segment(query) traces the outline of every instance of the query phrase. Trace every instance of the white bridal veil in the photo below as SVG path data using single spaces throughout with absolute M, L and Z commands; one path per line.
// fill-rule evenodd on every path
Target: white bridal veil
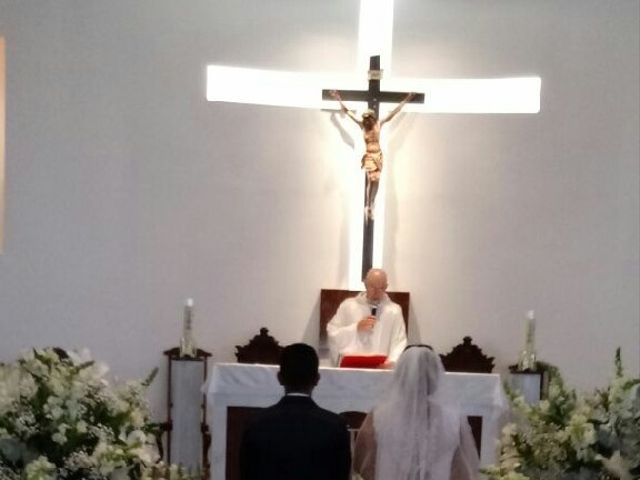
M 375 477 L 379 480 L 445 480 L 450 479 L 453 456 L 465 474 L 459 478 L 477 478 L 478 458 L 466 419 L 461 419 L 459 410 L 449 403 L 445 403 L 438 393 L 438 387 L 445 371 L 438 355 L 425 345 L 409 346 L 399 358 L 390 389 L 382 402 L 373 412 L 373 423 L 377 447 Z

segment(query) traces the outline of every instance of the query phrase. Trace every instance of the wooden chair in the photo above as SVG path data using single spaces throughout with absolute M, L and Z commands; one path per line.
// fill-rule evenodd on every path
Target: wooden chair
M 259 334 L 255 336 L 245 346 L 236 346 L 236 358 L 239 363 L 279 364 L 280 355 L 283 348 L 273 337 L 268 334 L 268 328 L 262 327 Z
M 455 346 L 452 351 L 444 355 L 440 355 L 445 371 L 454 372 L 483 373 L 491 373 L 494 366 L 494 357 L 486 356 L 478 346 L 472 343 L 472 337 L 465 336 L 462 343 Z

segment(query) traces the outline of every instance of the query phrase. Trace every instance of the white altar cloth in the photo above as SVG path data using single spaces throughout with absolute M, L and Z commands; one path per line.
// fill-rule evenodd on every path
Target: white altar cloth
M 227 407 L 239 406 L 252 407 L 267 407 L 277 402 L 284 393 L 276 378 L 278 366 L 229 363 L 216 363 L 203 389 L 207 399 L 209 428 L 212 436 L 210 455 L 211 480 L 221 480 L 225 479 L 226 463 Z M 496 461 L 496 444 L 501 426 L 501 417 L 508 407 L 499 374 L 446 373 L 442 387 L 446 396 L 459 404 L 463 414 L 482 417 L 481 465 L 488 465 Z M 380 399 L 391 379 L 392 371 L 320 367 L 321 379 L 312 396 L 319 406 L 338 413 L 346 411 L 370 411 Z

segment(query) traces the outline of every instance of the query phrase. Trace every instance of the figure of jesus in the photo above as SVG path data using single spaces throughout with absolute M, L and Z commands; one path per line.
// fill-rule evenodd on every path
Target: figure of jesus
M 371 109 L 366 110 L 362 115 L 361 120 L 351 111 L 344 104 L 338 91 L 333 90 L 330 95 L 340 103 L 341 111 L 346 114 L 355 122 L 359 125 L 362 131 L 365 144 L 365 150 L 361 162 L 361 168 L 365 170 L 366 177 L 365 200 L 365 217 L 370 220 L 373 219 L 373 210 L 383 164 L 383 154 L 380 145 L 380 133 L 382 125 L 391 120 L 404 106 L 409 101 L 415 96 L 415 93 L 410 93 L 384 118 L 378 121 L 375 111 Z

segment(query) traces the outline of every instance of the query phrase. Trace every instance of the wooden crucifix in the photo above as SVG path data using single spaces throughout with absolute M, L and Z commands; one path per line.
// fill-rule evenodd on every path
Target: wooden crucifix
M 380 81 L 382 74 L 380 67 L 380 56 L 371 56 L 368 76 L 369 86 L 368 90 L 345 90 L 341 91 L 331 90 L 322 90 L 322 100 L 336 100 L 340 102 L 343 112 L 359 124 L 363 131 L 366 149 L 362 159 L 362 167 L 365 171 L 365 185 L 362 262 L 361 277 L 363 279 L 372 266 L 373 260 L 374 225 L 374 204 L 382 168 L 383 156 L 379 142 L 380 127 L 398 113 L 405 103 L 424 103 L 424 94 L 419 94 L 404 92 L 386 92 L 380 90 Z M 361 120 L 345 107 L 341 100 L 354 101 L 366 101 L 369 109 L 363 113 Z M 382 120 L 379 119 L 379 106 L 381 102 L 398 104 L 396 108 Z

